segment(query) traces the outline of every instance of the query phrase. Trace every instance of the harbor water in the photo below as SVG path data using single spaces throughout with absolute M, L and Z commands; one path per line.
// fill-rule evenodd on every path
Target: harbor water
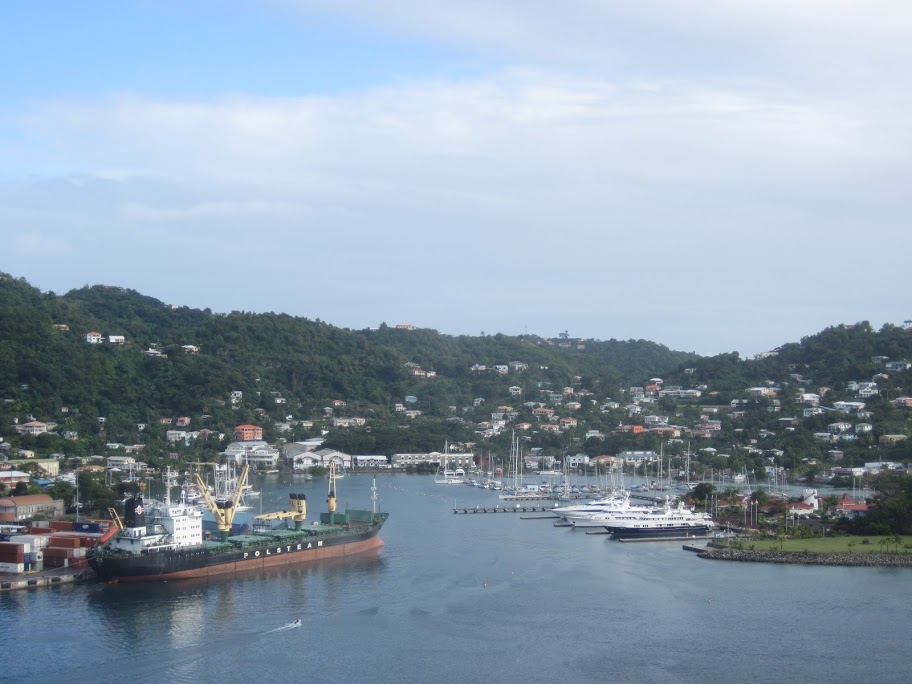
M 623 544 L 604 536 L 553 526 L 553 519 L 528 520 L 524 514 L 453 514 L 453 507 L 505 505 L 494 492 L 460 485 L 435 485 L 432 476 L 378 475 L 379 505 L 391 515 L 381 534 L 387 546 L 375 556 L 250 574 L 209 583 L 195 580 L 133 585 L 82 584 L 0 594 L 0 670 L 3 682 L 117 682 L 134 680 L 176 683 L 225 682 L 729 682 L 908 681 L 912 571 L 900 569 L 789 566 L 708 561 L 682 550 L 682 542 Z M 311 517 L 315 517 L 326 494 L 326 480 L 305 483 L 291 474 L 260 477 L 264 511 L 283 509 L 288 491 L 307 492 Z M 339 508 L 367 506 L 373 477 L 349 475 L 338 482 Z

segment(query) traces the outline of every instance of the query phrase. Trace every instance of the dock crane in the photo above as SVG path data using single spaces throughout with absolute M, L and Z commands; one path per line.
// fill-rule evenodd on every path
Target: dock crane
M 237 480 L 234 491 L 228 501 L 222 504 L 217 502 L 198 473 L 195 473 L 195 477 L 206 502 L 208 510 L 213 514 L 223 541 L 227 541 L 233 522 L 234 517 L 243 489 L 246 484 L 249 471 L 249 464 L 245 464 L 240 475 Z

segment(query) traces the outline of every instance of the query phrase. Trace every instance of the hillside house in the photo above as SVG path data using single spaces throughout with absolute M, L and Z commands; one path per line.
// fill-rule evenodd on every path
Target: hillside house
M 885 369 L 889 371 L 899 372 L 903 371 L 908 370 L 912 367 L 912 363 L 902 360 L 904 361 L 890 361 L 885 364 Z
M 15 426 L 16 432 L 25 435 L 37 435 L 46 433 L 53 424 L 50 424 L 39 421 L 31 421 L 26 423 Z
M 244 441 L 263 440 L 263 432 L 262 427 L 248 424 L 236 426 L 234 429 L 234 440 L 242 442 Z

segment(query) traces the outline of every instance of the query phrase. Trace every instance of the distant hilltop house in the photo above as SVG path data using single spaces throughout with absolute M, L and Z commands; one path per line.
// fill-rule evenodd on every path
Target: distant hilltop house
M 908 370 L 912 368 L 912 364 L 908 361 L 902 360 L 904 361 L 890 361 L 885 364 L 885 368 L 890 371 L 901 371 Z
M 85 338 L 86 342 L 90 344 L 101 344 L 103 340 L 103 336 L 99 333 L 94 331 L 86 333 Z
M 234 439 L 240 441 L 263 440 L 263 432 L 261 427 L 247 424 L 234 427 Z
M 397 324 L 396 328 L 400 330 L 407 330 L 412 331 L 417 329 L 418 328 L 414 325 L 410 324 Z
M 366 419 L 362 417 L 337 417 L 333 419 L 333 427 L 339 428 L 362 427 L 366 424 Z
M 35 435 L 46 433 L 50 428 L 57 427 L 53 424 L 50 424 L 38 421 L 31 421 L 20 425 L 16 425 L 16 432 L 20 434 Z
M 125 344 L 125 337 L 121 335 L 109 335 L 108 340 L 109 343 L 115 345 L 121 345 Z

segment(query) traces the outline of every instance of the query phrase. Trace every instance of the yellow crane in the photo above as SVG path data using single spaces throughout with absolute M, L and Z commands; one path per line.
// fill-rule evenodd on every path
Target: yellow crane
M 262 514 L 255 516 L 255 520 L 267 520 L 290 519 L 295 523 L 295 530 L 300 530 L 306 518 L 307 508 L 305 494 L 301 493 L 297 494 L 289 493 L 290 505 L 290 510 Z
M 249 471 L 249 464 L 245 464 L 237 480 L 234 491 L 228 501 L 222 504 L 216 501 L 198 473 L 195 473 L 195 477 L 206 502 L 207 508 L 214 516 L 223 541 L 227 541 L 233 522 L 234 517 L 241 495 L 242 491 L 246 484 Z

